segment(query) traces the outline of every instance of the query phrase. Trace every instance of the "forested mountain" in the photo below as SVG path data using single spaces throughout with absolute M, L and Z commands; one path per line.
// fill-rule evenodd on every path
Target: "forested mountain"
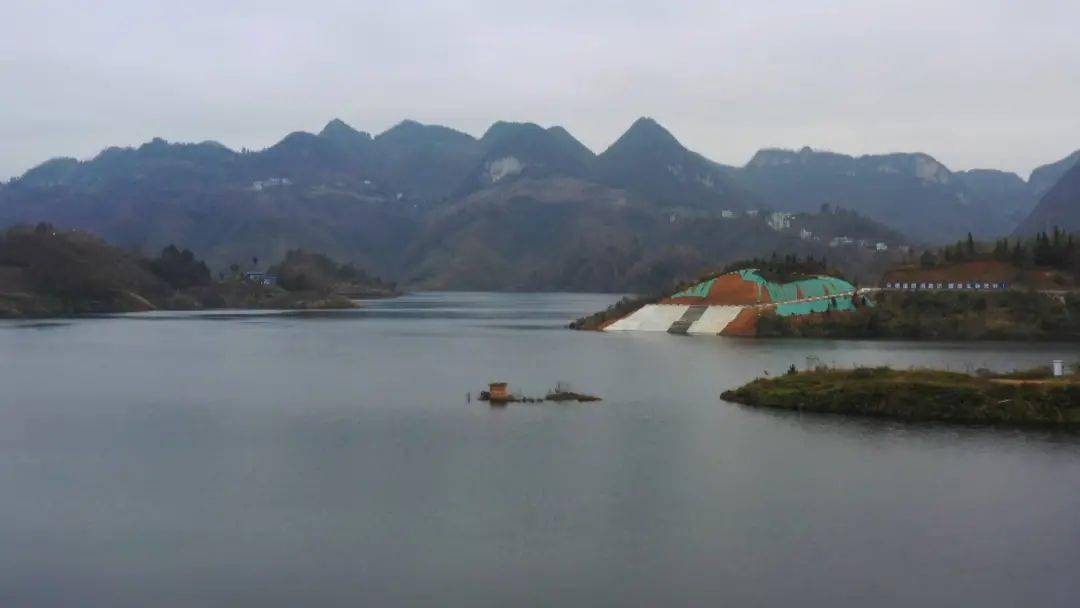
M 596 155 L 564 129 L 524 123 L 495 122 L 480 139 L 449 128 L 405 121 L 374 137 L 335 118 L 318 133 L 294 132 L 266 150 L 236 152 L 214 142 L 179 144 L 157 139 L 135 148 L 110 148 L 86 161 L 64 158 L 48 161 L 0 187 L 0 226 L 47 221 L 63 227 L 90 230 L 123 247 L 156 251 L 172 242 L 199 252 L 215 269 L 249 258 L 277 259 L 296 248 L 321 251 L 406 283 L 442 287 L 607 289 L 620 290 L 648 284 L 667 267 L 683 272 L 777 249 L 827 247 L 814 239 L 836 236 L 871 240 L 886 229 L 870 219 L 901 230 L 917 241 L 951 241 L 965 234 L 1009 234 L 1033 204 L 1032 185 L 1009 173 L 990 171 L 951 172 L 928 155 L 910 154 L 855 157 L 810 150 L 762 150 L 743 168 L 720 165 L 686 148 L 656 121 L 642 117 L 603 153 Z M 855 224 L 837 214 L 822 214 L 798 228 L 814 233 L 802 239 L 786 219 L 771 228 L 765 223 L 770 211 L 816 212 L 825 204 L 857 211 Z M 893 245 L 907 239 L 898 235 L 886 239 Z M 1054 167 L 1035 172 L 1042 180 Z

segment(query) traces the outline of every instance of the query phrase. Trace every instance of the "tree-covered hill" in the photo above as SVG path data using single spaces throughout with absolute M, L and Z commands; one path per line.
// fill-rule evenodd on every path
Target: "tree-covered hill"
M 90 313 L 128 312 L 166 309 L 349 307 L 351 297 L 384 297 L 396 294 L 394 286 L 351 265 L 340 265 L 324 255 L 293 251 L 275 268 L 285 279 L 279 284 L 268 283 L 261 275 L 244 273 L 239 265 L 214 277 L 207 266 L 193 252 L 170 245 L 152 258 L 111 246 L 98 237 L 82 231 L 64 230 L 42 222 L 35 227 L 19 226 L 0 233 L 0 317 L 44 317 Z

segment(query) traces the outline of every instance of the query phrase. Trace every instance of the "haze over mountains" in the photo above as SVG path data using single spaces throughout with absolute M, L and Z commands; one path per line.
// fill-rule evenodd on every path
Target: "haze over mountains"
M 604 152 L 596 155 L 561 127 L 543 128 L 531 123 L 494 123 L 480 139 L 448 128 L 405 121 L 375 137 L 335 119 L 317 134 L 296 131 L 262 152 L 236 152 L 214 142 L 175 144 L 156 139 L 137 148 L 109 148 L 87 162 L 64 158 L 48 161 L 0 187 L 0 224 L 43 221 L 93 231 L 118 244 L 153 250 L 172 243 L 195 250 L 218 267 L 254 256 L 273 260 L 296 246 L 325 252 L 411 283 L 428 287 L 620 290 L 655 284 L 659 276 L 743 257 L 814 246 L 742 213 L 746 210 L 817 212 L 824 204 L 853 210 L 869 219 L 830 215 L 814 220 L 819 235 L 838 236 L 840 230 L 862 232 L 844 236 L 902 240 L 890 227 L 920 242 L 948 242 L 972 232 L 985 238 L 1013 233 L 1055 181 L 1080 159 L 1080 153 L 1036 170 L 1028 182 L 1011 173 L 989 170 L 952 172 L 925 153 L 853 156 L 810 150 L 762 150 L 744 167 L 723 166 L 689 150 L 653 119 L 641 118 Z

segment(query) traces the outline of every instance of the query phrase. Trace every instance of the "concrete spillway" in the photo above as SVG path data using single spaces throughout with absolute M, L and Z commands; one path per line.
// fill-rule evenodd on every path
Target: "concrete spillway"
M 699 320 L 692 324 L 686 333 L 690 334 L 718 335 L 736 318 L 743 307 L 739 306 L 709 306 Z
M 642 307 L 628 316 L 618 320 L 605 328 L 606 331 L 647 331 L 666 332 L 674 323 L 680 319 L 690 307 L 685 305 L 650 304 Z
M 649 304 L 606 327 L 605 331 L 645 331 L 666 332 L 675 329 L 677 333 L 716 335 L 721 333 L 743 308 L 739 306 L 719 306 L 697 307 L 693 311 L 689 305 Z

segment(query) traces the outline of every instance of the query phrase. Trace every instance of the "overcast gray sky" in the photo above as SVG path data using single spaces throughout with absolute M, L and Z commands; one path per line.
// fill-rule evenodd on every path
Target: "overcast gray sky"
M 316 130 L 334 116 L 374 135 L 404 118 L 450 126 L 478 136 L 497 119 L 563 125 L 593 150 L 602 151 L 639 115 L 656 117 L 686 145 L 720 162 L 743 165 L 758 148 L 810 146 L 853 154 L 925 150 L 953 169 L 984 167 L 1027 172 L 1080 147 L 1080 1 L 976 1 L 624 1 L 593 0 L 493 1 L 147 1 L 68 2 L 4 0 L 0 9 L 0 179 L 7 179 L 52 156 L 90 157 L 107 145 L 136 145 L 157 135 L 176 142 L 215 139 L 234 148 L 263 148 L 293 130 Z

